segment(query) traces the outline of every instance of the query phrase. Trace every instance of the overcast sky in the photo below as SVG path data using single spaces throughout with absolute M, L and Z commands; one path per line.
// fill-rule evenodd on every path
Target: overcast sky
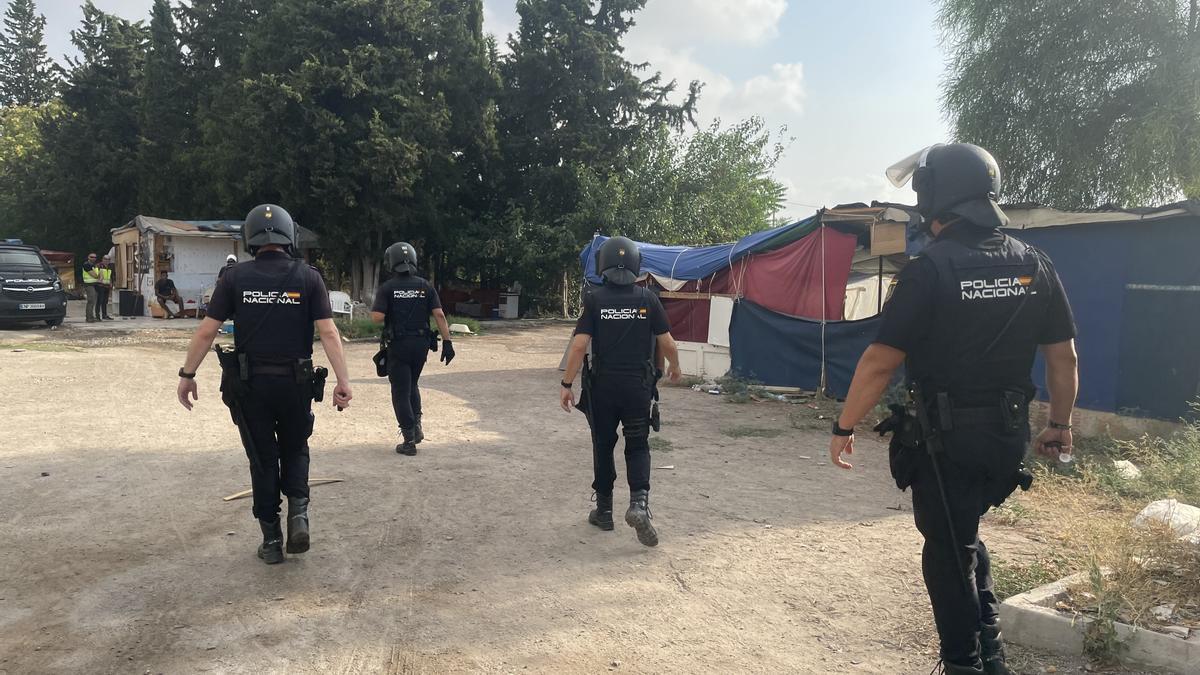
M 634 62 L 645 61 L 684 88 L 694 78 L 705 82 L 698 121 L 703 126 L 716 117 L 730 123 L 752 115 L 762 116 L 773 129 L 786 124 L 792 141 L 776 176 L 789 187 L 787 214 L 804 217 L 816 207 L 880 198 L 913 203 L 912 191 L 892 189 L 883 176 L 886 166 L 924 146 L 947 139 L 950 133 L 937 100 L 945 58 L 939 47 L 933 0 L 649 0 L 627 42 L 627 57 Z M 52 56 L 70 53 L 69 33 L 82 16 L 78 0 L 34 0 L 47 19 L 47 40 Z M 517 26 L 514 0 L 485 0 L 486 29 L 504 40 Z M 93 0 L 100 9 L 133 19 L 147 19 L 151 0 Z

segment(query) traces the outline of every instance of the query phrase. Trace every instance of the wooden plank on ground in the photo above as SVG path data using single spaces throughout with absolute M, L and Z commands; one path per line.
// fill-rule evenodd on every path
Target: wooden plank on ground
M 310 479 L 308 484 L 310 488 L 315 486 L 327 484 L 344 482 L 344 479 L 336 478 L 320 478 L 318 479 Z M 252 489 L 249 489 L 223 497 L 223 501 L 231 501 L 248 497 L 252 495 Z

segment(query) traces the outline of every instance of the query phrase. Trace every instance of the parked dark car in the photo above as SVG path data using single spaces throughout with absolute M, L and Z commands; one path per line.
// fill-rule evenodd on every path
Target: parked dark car
M 31 322 L 39 321 L 51 326 L 59 326 L 65 318 L 67 299 L 60 280 L 54 269 L 35 247 L 18 243 L 0 241 L 0 323 Z

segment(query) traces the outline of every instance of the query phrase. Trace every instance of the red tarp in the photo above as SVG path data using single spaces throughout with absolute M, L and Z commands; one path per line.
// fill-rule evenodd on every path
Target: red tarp
M 744 297 L 775 312 L 791 316 L 814 319 L 839 320 L 843 318 L 846 285 L 858 237 L 826 227 L 822 227 L 799 241 L 772 252 L 750 256 L 737 263 L 732 270 L 736 283 Z
M 857 241 L 857 236 L 824 227 L 793 243 L 771 252 L 750 255 L 708 278 L 686 283 L 678 292 L 740 295 L 771 311 L 791 316 L 819 320 L 822 316 L 823 303 L 821 289 L 825 287 L 824 304 L 824 319 L 841 321 L 844 312 L 845 290 Z M 708 342 L 710 301 L 663 298 L 663 303 L 671 323 L 673 337 L 681 341 Z M 822 267 L 822 248 L 824 252 L 824 263 Z M 822 272 L 826 281 L 822 285 Z
M 689 300 L 664 298 L 662 302 L 670 323 L 672 336 L 679 341 L 708 343 L 710 304 L 710 300 Z

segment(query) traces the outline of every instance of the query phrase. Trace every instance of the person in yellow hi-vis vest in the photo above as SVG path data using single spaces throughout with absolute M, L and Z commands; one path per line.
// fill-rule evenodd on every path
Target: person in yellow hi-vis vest
M 90 323 L 100 321 L 100 315 L 98 310 L 99 290 L 102 280 L 102 272 L 95 253 L 89 253 L 87 260 L 82 267 L 82 277 L 86 298 L 86 321 Z
M 109 314 L 109 305 L 113 288 L 113 271 L 110 260 L 108 256 L 102 256 L 100 267 L 101 280 L 97 288 L 97 314 L 99 319 L 104 320 L 114 320 Z

